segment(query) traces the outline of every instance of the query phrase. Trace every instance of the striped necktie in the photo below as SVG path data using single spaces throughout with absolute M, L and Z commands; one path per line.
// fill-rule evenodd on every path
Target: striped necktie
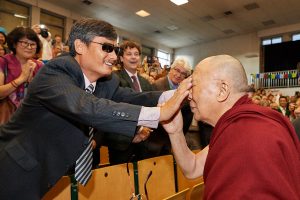
M 133 89 L 138 92 L 142 92 L 140 90 L 139 84 L 137 80 L 137 77 L 135 75 L 131 76 L 131 77 L 133 81 Z
M 93 136 L 93 128 L 91 127 L 89 127 L 89 141 L 87 146 L 83 153 L 80 156 L 76 162 L 75 169 L 75 179 L 84 186 L 86 185 L 86 184 L 89 180 L 92 174 L 92 170 L 91 172 L 92 166 L 92 159 L 93 161 L 92 154 L 92 141 L 91 143 Z M 94 89 L 94 86 L 91 84 L 84 90 L 88 93 L 92 94 Z

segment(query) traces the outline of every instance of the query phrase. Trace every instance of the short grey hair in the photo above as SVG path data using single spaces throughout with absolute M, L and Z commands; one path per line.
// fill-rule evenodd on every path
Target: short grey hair
M 191 75 L 192 69 L 192 68 L 187 60 L 183 58 L 177 58 L 172 64 L 170 68 L 171 68 L 171 69 L 176 67 L 179 66 L 183 67 L 186 71 L 187 72 L 187 76 Z

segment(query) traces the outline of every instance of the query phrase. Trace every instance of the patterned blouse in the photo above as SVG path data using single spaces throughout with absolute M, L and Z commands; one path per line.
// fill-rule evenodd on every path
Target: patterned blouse
M 22 71 L 21 66 L 21 64 L 14 54 L 8 54 L 4 56 L 3 56 L 6 60 L 6 61 L 2 58 L 0 58 L 0 71 L 4 73 L 4 70 L 7 64 L 8 69 L 7 70 L 7 76 L 5 79 L 5 84 L 6 84 L 19 77 Z M 21 103 L 23 98 L 24 98 L 28 84 L 27 83 L 23 83 L 12 93 L 9 96 L 10 99 L 18 108 Z M 36 60 L 32 59 L 37 65 L 37 66 L 34 71 L 33 76 L 35 76 L 35 75 L 40 68 L 42 67 L 43 63 Z

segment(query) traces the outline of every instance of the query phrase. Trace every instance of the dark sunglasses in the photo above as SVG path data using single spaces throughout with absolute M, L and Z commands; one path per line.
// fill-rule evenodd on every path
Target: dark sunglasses
M 102 45 L 102 50 L 105 52 L 110 53 L 114 50 L 117 56 L 118 55 L 121 53 L 121 48 L 119 47 L 117 47 L 111 44 L 107 43 L 101 43 L 92 41 L 90 42 Z

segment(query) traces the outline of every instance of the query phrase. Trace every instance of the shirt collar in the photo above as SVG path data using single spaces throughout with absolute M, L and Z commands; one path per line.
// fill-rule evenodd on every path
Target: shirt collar
M 137 71 L 133 74 L 124 68 L 127 73 L 130 77 L 132 76 L 136 76 L 137 78 Z
M 83 73 L 85 84 L 85 90 L 91 83 L 94 87 L 93 92 L 95 91 L 96 85 L 96 81 L 92 83 L 90 82 L 84 73 Z
M 177 89 L 178 87 L 178 83 L 177 85 L 172 82 L 169 77 L 168 75 L 167 78 L 169 83 L 170 89 Z

